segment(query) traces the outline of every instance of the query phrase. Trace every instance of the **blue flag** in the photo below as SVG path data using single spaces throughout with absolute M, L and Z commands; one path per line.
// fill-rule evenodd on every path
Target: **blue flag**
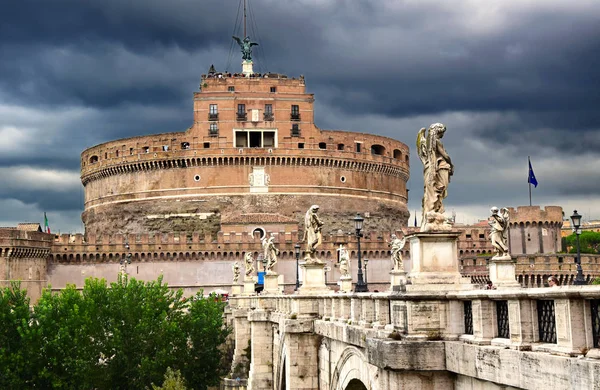
M 528 183 L 533 184 L 536 188 L 538 184 L 538 183 L 532 168 L 531 162 L 529 160 L 529 168 Z

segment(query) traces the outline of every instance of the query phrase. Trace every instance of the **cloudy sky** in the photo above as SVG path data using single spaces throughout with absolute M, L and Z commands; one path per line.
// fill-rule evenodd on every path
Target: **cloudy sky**
M 253 37 L 260 42 L 258 70 L 306 76 L 308 90 L 316 94 L 316 123 L 321 128 L 368 132 L 396 138 L 412 147 L 409 209 L 413 212 L 419 208 L 422 188 L 422 167 L 413 150 L 417 129 L 439 121 L 448 127 L 444 143 L 456 166 L 446 202 L 447 210 L 455 210 L 458 222 L 470 223 L 487 216 L 489 207 L 528 205 L 527 156 L 531 158 L 539 186 L 533 189 L 534 204 L 562 206 L 568 216 L 575 208 L 588 219 L 600 219 L 600 7 L 597 0 L 506 0 L 494 2 L 463 0 L 250 0 L 257 30 Z M 82 188 L 79 178 L 79 154 L 87 147 L 116 138 L 186 129 L 192 122 L 192 92 L 198 89 L 199 78 L 213 63 L 218 70 L 238 71 L 239 53 L 229 54 L 239 0 L 23 0 L 4 2 L 0 22 L 0 226 L 12 226 L 21 221 L 41 221 L 46 210 L 54 231 L 81 232 Z

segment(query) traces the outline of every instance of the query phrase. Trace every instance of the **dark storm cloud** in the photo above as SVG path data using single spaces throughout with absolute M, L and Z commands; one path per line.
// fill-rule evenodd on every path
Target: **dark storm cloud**
M 435 122 L 444 122 L 449 128 L 445 142 L 457 166 L 447 203 L 484 211 L 489 202 L 526 204 L 526 156 L 532 155 L 545 199 L 562 199 L 566 196 L 585 196 L 600 192 L 598 174 L 591 170 L 566 170 L 571 155 L 582 152 L 588 160 L 598 162 L 600 135 L 600 12 L 593 1 L 506 1 L 499 5 L 463 1 L 447 2 L 428 0 L 413 2 L 352 0 L 309 1 L 251 0 L 250 34 L 261 43 L 255 52 L 257 70 L 307 76 L 308 91 L 316 94 L 316 119 L 319 127 L 371 132 L 396 138 L 412 147 L 417 129 Z M 76 227 L 81 205 L 77 187 L 66 196 L 55 188 L 62 185 L 72 186 L 79 169 L 79 155 L 84 148 L 109 140 L 144 134 L 184 130 L 192 124 L 192 92 L 198 89 L 199 76 L 213 63 L 220 70 L 237 71 L 241 55 L 231 40 L 239 0 L 148 0 L 142 1 L 102 0 L 23 0 L 4 3 L 0 28 L 0 170 L 29 166 L 32 180 L 52 177 L 44 186 L 6 186 L 0 193 L 0 205 L 20 204 L 18 210 L 60 210 Z M 417 209 L 422 185 L 420 162 L 412 155 L 411 209 Z M 37 191 L 45 191 L 44 200 L 36 199 Z

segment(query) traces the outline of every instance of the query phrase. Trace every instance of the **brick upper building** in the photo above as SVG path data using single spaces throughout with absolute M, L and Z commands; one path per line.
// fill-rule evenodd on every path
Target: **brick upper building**
M 213 72 L 202 76 L 200 90 L 194 94 L 193 125 L 184 132 L 158 134 L 111 141 L 85 150 L 81 156 L 81 176 L 84 187 L 85 209 L 82 216 L 87 233 L 100 234 L 125 233 L 188 232 L 217 235 L 223 218 L 232 224 L 232 218 L 241 213 L 277 213 L 301 222 L 307 209 L 313 204 L 321 205 L 321 215 L 331 232 L 347 228 L 349 219 L 357 212 L 368 213 L 367 228 L 391 231 L 406 225 L 408 217 L 406 184 L 409 177 L 409 147 L 403 143 L 383 136 L 345 131 L 321 130 L 314 122 L 314 95 L 306 92 L 305 78 L 289 78 L 282 74 L 244 75 Z

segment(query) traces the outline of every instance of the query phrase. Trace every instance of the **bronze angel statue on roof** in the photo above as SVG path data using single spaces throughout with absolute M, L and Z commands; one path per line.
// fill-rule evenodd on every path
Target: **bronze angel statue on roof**
M 424 194 L 422 202 L 423 211 L 421 231 L 442 230 L 450 230 L 451 226 L 449 219 L 444 216 L 444 211 L 443 200 L 447 195 L 447 187 L 453 174 L 454 166 L 441 141 L 447 128 L 441 123 L 435 123 L 430 126 L 428 130 L 422 128 L 418 133 L 416 142 L 417 152 L 424 166 L 423 177 L 424 175 Z
M 247 35 L 242 41 L 239 37 L 233 36 L 233 39 L 237 42 L 241 49 L 242 55 L 243 60 L 247 61 L 251 61 L 252 59 L 251 54 L 252 56 L 252 46 L 258 45 L 258 43 L 254 42 L 253 43 Z

